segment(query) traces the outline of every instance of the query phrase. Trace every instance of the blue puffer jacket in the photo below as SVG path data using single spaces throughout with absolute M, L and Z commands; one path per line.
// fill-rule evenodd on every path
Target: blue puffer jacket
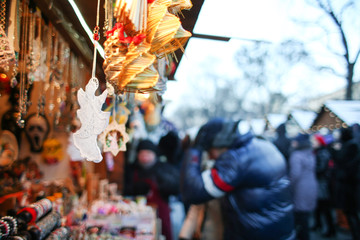
M 216 161 L 214 167 L 201 173 L 200 166 L 201 153 L 196 149 L 190 149 L 184 162 L 182 167 L 181 178 L 181 191 L 184 202 L 195 204 L 202 203 L 214 198 L 221 198 L 222 207 L 225 231 L 224 239 L 235 240 L 288 240 L 295 239 L 295 233 L 293 223 L 293 208 L 289 186 L 289 181 L 287 177 L 285 160 L 281 154 L 272 143 L 260 139 L 254 138 L 250 132 L 239 137 L 228 151 L 222 154 Z

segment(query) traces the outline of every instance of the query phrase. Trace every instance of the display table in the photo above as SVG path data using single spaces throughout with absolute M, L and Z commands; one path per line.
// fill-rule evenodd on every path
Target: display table
M 86 214 L 84 222 L 83 220 L 78 228 L 74 227 L 72 231 L 83 231 L 83 234 L 76 233 L 80 235 L 85 234 L 91 239 L 91 236 L 102 239 L 107 239 L 111 236 L 112 239 L 117 239 L 121 240 L 125 239 L 140 240 L 156 240 L 161 239 L 158 233 L 161 232 L 159 221 L 156 216 L 156 212 L 153 208 L 142 203 L 140 204 L 133 201 L 111 201 L 96 200 L 92 204 Z M 81 214 L 74 214 L 81 217 Z

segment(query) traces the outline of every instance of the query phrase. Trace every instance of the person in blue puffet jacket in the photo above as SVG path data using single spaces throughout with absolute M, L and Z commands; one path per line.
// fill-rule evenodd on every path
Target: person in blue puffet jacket
M 291 240 L 295 239 L 292 198 L 290 190 L 290 183 L 288 178 L 285 160 L 283 156 L 271 142 L 256 138 L 246 126 L 246 122 L 234 122 L 219 118 L 214 118 L 200 128 L 193 147 L 188 151 L 181 170 L 181 194 L 184 202 L 191 204 L 203 203 L 215 198 L 220 198 L 224 222 L 224 240 Z M 202 151 L 207 151 L 211 159 L 216 159 L 215 164 L 211 169 L 201 172 L 200 168 L 201 156 Z

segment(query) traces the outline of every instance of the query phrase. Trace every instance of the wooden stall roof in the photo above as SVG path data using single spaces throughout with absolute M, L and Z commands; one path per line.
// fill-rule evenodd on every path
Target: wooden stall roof
M 360 124 L 360 101 L 348 100 L 331 100 L 324 103 L 320 111 L 314 121 L 311 127 L 313 131 L 316 131 L 323 127 L 328 128 L 338 128 L 346 126 L 350 126 L 356 123 Z

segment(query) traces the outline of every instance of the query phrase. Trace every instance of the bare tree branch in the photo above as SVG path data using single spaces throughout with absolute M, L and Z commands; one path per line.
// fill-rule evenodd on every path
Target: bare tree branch
M 357 53 L 353 62 L 354 64 L 358 62 L 357 61 L 359 57 L 360 53 L 360 48 Z
M 335 24 L 338 29 L 340 33 L 345 52 L 344 57 L 347 63 L 350 63 L 349 54 L 348 44 L 347 41 L 342 25 L 340 20 L 336 17 L 334 12 L 332 8 L 331 7 L 330 2 L 329 5 L 329 9 L 327 9 L 325 5 L 319 0 L 316 0 L 321 9 L 327 14 L 328 14 Z M 328 2 L 330 1 L 328 0 Z

